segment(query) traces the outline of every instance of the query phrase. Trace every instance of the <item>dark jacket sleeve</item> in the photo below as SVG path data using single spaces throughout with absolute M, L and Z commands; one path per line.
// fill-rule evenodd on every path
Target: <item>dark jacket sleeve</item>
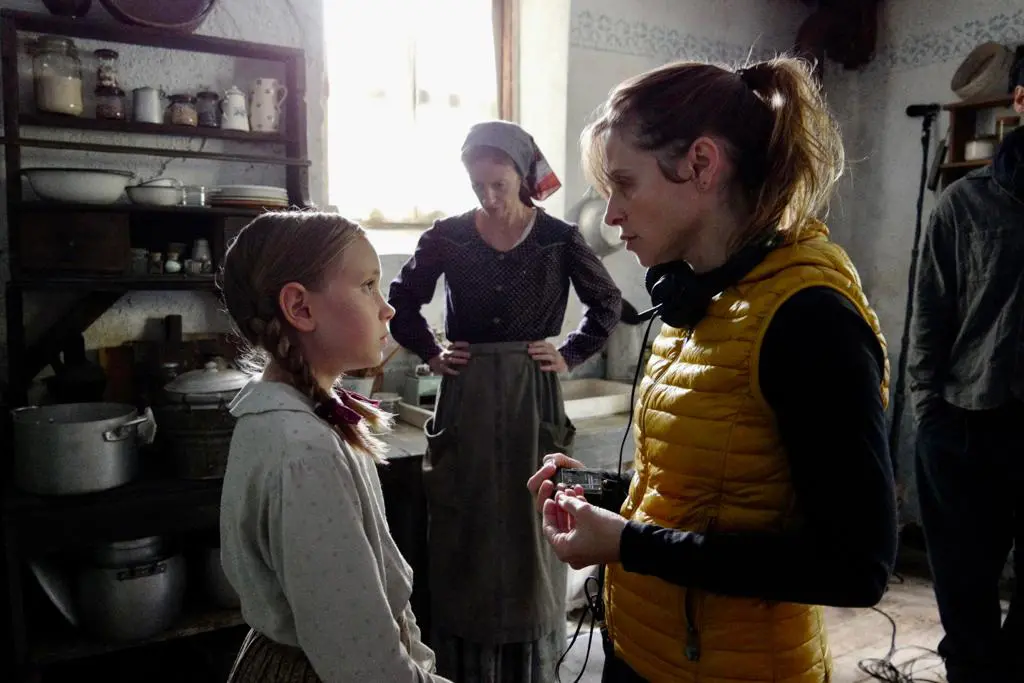
M 622 306 L 621 294 L 604 265 L 584 240 L 578 228 L 573 226 L 567 256 L 569 277 L 578 296 L 585 308 L 581 321 L 575 330 L 567 335 L 559 349 L 569 368 L 578 366 L 603 348 L 620 318 Z
M 391 334 L 400 345 L 414 353 L 425 362 L 439 354 L 442 350 L 426 320 L 421 313 L 421 308 L 431 301 L 439 278 L 444 273 L 443 242 L 438 235 L 439 228 L 437 223 L 421 235 L 414 253 L 391 283 L 389 290 L 389 304 L 396 310 L 390 325 Z
M 727 595 L 811 604 L 864 607 L 876 604 L 883 594 L 895 562 L 897 526 L 894 472 L 887 445 L 885 415 L 880 390 L 884 365 L 883 351 L 870 327 L 846 297 L 825 287 L 800 291 L 781 306 L 769 325 L 760 356 L 760 381 L 763 394 L 776 415 L 780 435 L 789 459 L 796 501 L 806 523 L 792 533 L 692 533 L 630 522 L 621 537 L 621 560 L 625 570 L 657 576 L 667 581 Z
M 942 403 L 942 385 L 945 378 L 946 365 L 956 332 L 957 291 L 955 227 L 948 194 L 945 194 L 931 216 L 921 245 L 916 278 L 907 362 L 907 370 L 914 414 L 918 422 L 927 419 Z

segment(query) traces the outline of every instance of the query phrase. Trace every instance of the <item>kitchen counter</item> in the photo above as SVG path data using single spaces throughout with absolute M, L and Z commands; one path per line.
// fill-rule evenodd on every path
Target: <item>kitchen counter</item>
M 591 467 L 614 467 L 617 461 L 619 447 L 628 418 L 628 412 L 604 417 L 584 419 L 575 423 L 577 431 L 573 455 Z M 386 459 L 390 461 L 422 457 L 426 450 L 426 439 L 422 429 L 401 421 L 396 421 L 392 432 L 382 437 L 389 449 Z M 627 441 L 627 450 L 631 446 Z M 631 451 L 627 451 L 627 456 L 631 455 Z

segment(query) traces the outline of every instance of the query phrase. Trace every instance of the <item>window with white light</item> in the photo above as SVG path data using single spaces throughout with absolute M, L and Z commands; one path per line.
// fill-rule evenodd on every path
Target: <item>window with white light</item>
M 326 0 L 324 25 L 329 82 L 327 117 L 329 201 L 345 216 L 373 227 L 391 224 L 427 224 L 439 217 L 464 212 L 477 203 L 460 160 L 460 147 L 471 124 L 499 117 L 499 65 L 495 26 L 495 5 L 486 0 Z

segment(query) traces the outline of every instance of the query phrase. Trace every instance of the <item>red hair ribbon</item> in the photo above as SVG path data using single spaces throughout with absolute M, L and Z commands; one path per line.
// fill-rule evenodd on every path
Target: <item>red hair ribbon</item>
M 360 413 L 352 407 L 352 402 L 358 402 L 375 407 L 379 406 L 379 402 L 356 393 L 344 390 L 340 390 L 336 396 L 319 404 L 315 410 L 315 414 L 322 419 L 333 425 L 339 425 L 343 424 L 356 425 L 363 419 Z

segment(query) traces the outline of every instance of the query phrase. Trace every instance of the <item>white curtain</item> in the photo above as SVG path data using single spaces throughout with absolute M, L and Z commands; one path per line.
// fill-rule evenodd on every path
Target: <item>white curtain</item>
M 370 224 L 424 224 L 441 217 L 470 209 L 476 201 L 460 160 L 460 146 L 471 124 L 499 116 L 492 0 L 325 0 L 325 30 L 329 76 L 328 127 L 329 202 L 349 218 Z

